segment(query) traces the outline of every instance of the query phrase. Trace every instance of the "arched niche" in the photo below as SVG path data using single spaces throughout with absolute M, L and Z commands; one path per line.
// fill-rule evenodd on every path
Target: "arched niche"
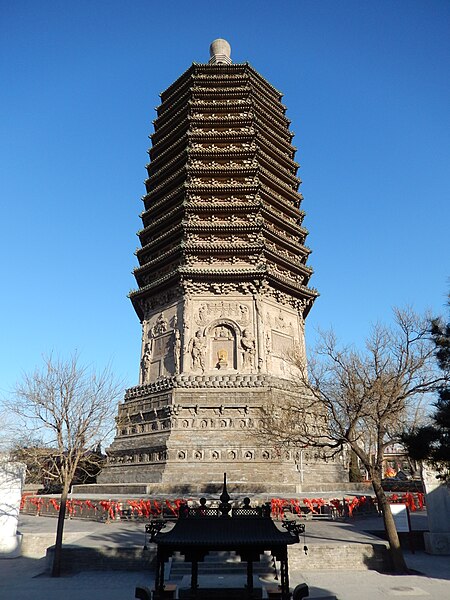
M 210 368 L 217 371 L 236 370 L 238 366 L 237 340 L 239 339 L 241 334 L 240 329 L 233 321 L 226 319 L 219 319 L 210 324 L 207 330 L 208 347 L 209 355 Z

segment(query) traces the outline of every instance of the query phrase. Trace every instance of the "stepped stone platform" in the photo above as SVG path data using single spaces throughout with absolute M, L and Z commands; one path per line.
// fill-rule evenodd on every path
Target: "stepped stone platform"
M 110 483 L 104 484 L 84 484 L 74 485 L 72 491 L 73 495 L 87 498 L 101 496 L 106 497 L 125 496 L 129 498 L 135 496 L 142 497 L 160 495 L 173 495 L 194 494 L 198 496 L 221 493 L 223 481 L 204 484 L 167 484 L 148 483 L 134 484 L 130 483 L 114 484 Z M 294 497 L 299 494 L 306 494 L 314 496 L 321 495 L 341 496 L 344 494 L 348 495 L 373 494 L 372 486 L 367 483 L 329 483 L 281 485 L 275 489 L 272 485 L 264 483 L 231 482 L 226 485 L 231 494 L 242 494 L 247 496 Z
M 362 570 L 373 569 L 385 571 L 390 570 L 387 558 L 387 543 L 372 533 L 383 530 L 382 520 L 378 517 L 356 519 L 342 523 L 331 521 L 307 521 L 305 536 L 301 543 L 290 547 L 289 561 L 290 569 L 304 571 L 327 570 Z M 88 570 L 135 571 L 152 572 L 156 549 L 150 544 L 144 552 L 145 537 L 143 522 L 119 521 L 108 524 L 74 519 L 66 521 L 63 558 L 63 571 L 69 573 Z M 24 537 L 24 555 L 36 558 L 45 556 L 48 546 L 53 543 L 56 530 L 56 520 L 51 518 L 20 515 L 19 528 Z M 413 529 L 418 531 L 427 529 L 427 514 L 412 514 L 412 519 Z M 174 577 L 182 566 L 174 566 Z M 267 558 L 262 557 L 262 567 L 267 562 Z M 303 549 L 303 544 L 308 546 L 307 555 Z M 53 552 L 49 549 L 48 556 Z M 212 567 L 202 567 L 207 570 Z

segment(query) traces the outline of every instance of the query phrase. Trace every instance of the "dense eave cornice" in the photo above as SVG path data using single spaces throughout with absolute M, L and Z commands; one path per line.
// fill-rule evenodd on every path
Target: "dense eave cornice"
M 270 129 L 265 121 L 256 116 L 252 122 L 252 126 L 255 130 L 258 133 L 266 138 L 268 142 L 274 145 L 278 152 L 285 152 L 289 156 L 294 156 L 295 150 L 291 143 L 294 134 L 288 130 L 286 130 L 285 135 L 281 135 L 279 131 Z
M 176 171 L 176 168 L 180 169 L 182 167 L 187 163 L 188 157 L 188 150 L 185 143 L 185 145 L 178 149 L 177 153 L 173 152 L 170 160 L 163 161 L 153 160 L 148 164 L 146 166 L 149 178 L 160 177 L 168 174 L 172 171 Z
M 287 200 L 282 196 L 270 188 L 262 184 L 259 192 L 263 202 L 264 207 L 273 205 L 273 209 L 278 209 L 282 212 L 288 213 L 290 217 L 303 219 L 305 215 L 304 211 L 299 208 L 300 203 L 303 197 L 300 193 L 295 202 Z
M 262 242 L 258 243 L 247 243 L 237 244 L 221 242 L 187 242 L 183 245 L 186 252 L 199 254 L 204 253 L 208 255 L 217 254 L 232 253 L 236 255 L 246 255 L 250 253 L 261 253 L 264 247 Z
M 151 283 L 141 287 L 137 290 L 130 291 L 129 298 L 134 299 L 140 296 L 147 296 L 149 291 L 153 291 L 163 285 L 166 286 L 172 281 L 185 277 L 201 280 L 202 279 L 207 279 L 212 275 L 219 276 L 223 279 L 239 277 L 246 280 L 264 275 L 265 270 L 250 268 L 211 268 L 179 267 L 172 271 L 154 279 Z
M 289 196 L 293 201 L 299 205 L 301 198 L 298 191 L 295 187 L 289 185 L 282 180 L 276 176 L 270 171 L 260 166 L 259 168 L 258 175 L 261 182 L 266 185 L 269 189 L 273 188 L 280 191 L 282 195 Z
M 195 203 L 188 200 L 185 204 L 186 212 L 195 213 L 211 212 L 218 211 L 216 212 L 237 213 L 246 213 L 249 211 L 255 211 L 259 206 L 259 201 L 255 200 L 243 202 L 236 205 L 232 204 L 228 201 L 217 201 L 213 202 L 203 201 L 200 203 Z
M 153 121 L 154 126 L 155 130 L 154 134 L 152 134 L 152 138 L 158 139 L 158 136 L 162 138 L 167 135 L 167 131 L 173 131 L 178 124 L 187 119 L 189 115 L 189 111 L 190 107 L 189 106 L 184 106 L 179 110 L 175 112 L 171 111 L 168 114 L 166 119 L 162 120 L 160 117 Z
M 239 140 L 240 141 L 247 141 L 251 142 L 257 131 L 253 127 L 245 126 L 246 127 L 234 128 L 230 128 L 223 130 L 210 131 L 203 128 L 196 128 L 189 131 L 189 136 L 191 140 L 202 142 L 206 140 L 216 141 L 220 140 L 219 144 L 228 140 L 233 141 Z
M 151 141 L 152 139 L 153 148 L 159 152 L 161 152 L 173 145 L 177 142 L 178 138 L 186 134 L 189 128 L 190 123 L 188 119 L 185 119 L 180 122 L 171 130 L 162 137 L 158 131 L 150 135 Z
M 296 191 L 301 183 L 301 179 L 297 177 L 291 172 L 290 172 L 282 165 L 278 161 L 273 159 L 262 150 L 257 153 L 258 164 L 263 164 L 266 171 L 269 172 L 276 173 L 280 176 L 276 178 Z
M 203 79 L 209 82 L 213 81 L 212 74 L 215 80 L 221 80 L 225 82 L 237 79 L 245 80 L 253 76 L 257 83 L 267 96 L 273 98 L 277 101 L 281 101 L 283 94 L 279 91 L 259 74 L 248 62 L 243 63 L 236 63 L 229 65 L 214 65 L 194 63 L 194 70 L 193 72 L 197 79 Z
M 185 190 L 184 184 L 178 186 L 172 190 L 166 195 L 165 194 L 163 198 L 155 199 L 152 192 L 147 193 L 142 199 L 145 205 L 145 210 L 139 216 L 143 219 L 151 218 L 152 213 L 157 213 L 163 207 L 167 207 L 173 202 L 183 197 Z
M 230 143 L 226 142 L 220 142 L 220 146 L 213 142 L 201 140 L 194 140 L 189 147 L 189 154 L 192 156 L 197 156 L 201 157 L 206 156 L 211 156 L 211 158 L 216 158 L 218 154 L 228 157 L 253 155 L 259 149 L 254 140 L 248 141 L 240 141 L 234 140 Z
M 293 158 L 295 155 L 295 147 L 290 146 L 289 154 L 285 153 L 280 153 L 279 149 L 267 139 L 264 135 L 259 134 L 255 137 L 254 142 L 257 146 L 265 155 L 270 156 L 278 162 L 285 165 L 285 169 L 295 175 L 299 165 Z
M 252 161 L 246 164 L 245 163 L 239 164 L 233 164 L 229 162 L 222 164 L 213 164 L 213 165 L 200 161 L 198 164 L 192 160 L 188 164 L 188 171 L 190 175 L 203 176 L 207 177 L 210 176 L 217 176 L 221 177 L 226 176 L 239 176 L 237 175 L 245 176 L 256 175 L 258 168 L 258 164 Z
M 182 216 L 184 212 L 184 208 L 182 204 L 176 206 L 172 209 L 162 214 L 159 218 L 155 219 L 145 227 L 136 232 L 139 237 L 144 236 L 150 233 L 154 229 L 158 229 L 161 225 L 170 223 L 174 218 Z
M 289 144 L 291 143 L 294 133 L 286 126 L 281 126 L 279 122 L 269 113 L 253 108 L 253 114 L 255 115 L 255 119 L 257 123 L 263 123 L 266 128 L 276 133 L 278 137 L 286 138 Z
M 286 234 L 278 228 L 267 222 L 265 222 L 263 226 L 264 233 L 270 238 L 270 234 L 274 237 L 271 239 L 275 242 L 283 242 L 292 248 L 295 248 L 297 251 L 302 252 L 302 248 L 304 248 L 303 239 L 299 239 L 300 237 L 298 231 L 295 237 Z
M 137 290 L 131 290 L 127 297 L 133 300 L 141 296 L 145 296 L 159 288 L 163 286 L 168 287 L 171 282 L 176 282 L 179 278 L 179 274 L 177 269 L 172 271 L 154 279 L 151 283 L 141 287 Z
M 182 231 L 182 225 L 183 224 L 179 223 L 168 231 L 161 232 L 161 235 L 154 239 L 150 241 L 136 251 L 136 255 L 138 258 L 156 248 L 164 242 L 167 242 L 167 238 L 172 238 L 177 239 Z
M 277 128 L 289 129 L 291 122 L 286 116 L 283 109 L 281 104 L 273 104 L 269 105 L 270 113 L 267 109 L 267 106 L 262 102 L 258 94 L 254 94 L 252 89 L 250 97 L 251 101 L 254 111 L 267 116 L 276 123 Z
M 157 119 L 161 119 L 163 121 L 168 118 L 170 118 L 171 111 L 176 111 L 179 107 L 184 105 L 189 99 L 192 95 L 192 91 L 194 88 L 191 84 L 191 86 L 187 88 L 183 94 L 178 97 L 176 101 L 168 103 L 167 102 L 163 102 L 155 108 L 157 115 Z
M 224 79 L 231 76 L 235 79 L 242 79 L 244 82 L 249 76 L 253 78 L 258 85 L 268 98 L 272 98 L 276 101 L 281 102 L 283 94 L 271 84 L 257 71 L 247 62 L 243 63 L 236 63 L 229 65 L 214 65 L 198 63 L 194 63 L 183 73 L 165 90 L 160 95 L 162 103 L 174 102 L 174 98 L 190 84 L 193 78 L 201 80 L 207 78 L 208 83 L 212 80 L 211 75 L 215 75 L 217 79 L 223 78 Z
M 252 281 L 261 287 L 268 283 L 272 289 L 298 299 L 306 315 L 318 293 L 306 285 L 313 271 L 306 263 L 310 250 L 304 243 L 308 231 L 301 225 L 304 213 L 299 208 L 302 196 L 297 190 L 301 180 L 295 175 L 299 165 L 294 161 L 295 149 L 281 93 L 248 64 L 214 65 L 193 63 L 161 96 L 162 102 L 157 111 L 146 184 L 145 209 L 142 214 L 144 226 L 138 233 L 142 246 L 136 252 L 140 265 L 133 270 L 140 289 L 130 292 L 130 297 L 141 319 L 146 300 L 186 281 L 217 283 Z
M 154 177 L 146 179 L 145 184 L 147 189 L 147 193 L 155 197 L 159 196 L 163 191 L 170 187 L 174 185 L 178 182 L 185 180 L 187 174 L 185 165 L 184 165 L 168 177 L 155 185 L 154 184 Z
M 186 232 L 210 232 L 212 233 L 216 232 L 219 234 L 227 233 L 231 235 L 235 232 L 254 232 L 260 230 L 260 225 L 256 223 L 247 222 L 249 223 L 215 223 L 192 223 L 186 222 L 184 226 Z
M 188 132 L 186 131 L 180 136 L 175 139 L 174 143 L 166 147 L 164 150 L 160 151 L 157 145 L 152 146 L 148 151 L 149 156 L 152 163 L 158 163 L 163 162 L 167 160 L 167 156 L 176 155 L 177 152 L 179 152 L 179 148 L 183 149 L 188 146 Z
M 204 182 L 186 183 L 186 189 L 192 193 L 203 193 L 207 191 L 212 194 L 215 192 L 219 192 L 223 194 L 230 193 L 247 193 L 251 192 L 256 193 L 258 186 L 258 181 L 244 182 L 222 182 L 216 185 L 211 181 L 206 181 Z
M 266 275 L 269 282 L 273 283 L 275 287 L 278 287 L 294 296 L 305 297 L 309 298 L 314 299 L 319 296 L 318 291 L 314 288 L 310 288 L 304 285 L 295 282 L 290 279 L 283 277 L 279 273 L 275 273 L 267 271 Z
M 254 277 L 262 277 L 265 273 L 265 268 L 225 267 L 190 267 L 186 266 L 178 269 L 179 274 L 200 280 L 203 279 L 208 279 L 212 276 L 222 278 L 220 279 L 234 278 L 238 277 L 248 279 Z
M 180 254 L 182 250 L 182 245 L 177 245 L 162 253 L 156 256 L 152 259 L 137 267 L 133 268 L 133 274 L 136 276 L 143 274 L 149 270 L 153 269 L 158 263 L 164 262 L 168 259 L 174 258 L 175 256 Z
M 265 248 L 264 253 L 267 257 L 275 261 L 280 263 L 283 267 L 288 269 L 292 268 L 298 274 L 304 275 L 308 280 L 312 275 L 314 271 L 313 271 L 312 267 L 308 266 L 301 262 L 297 257 L 293 256 L 286 256 L 278 250 L 274 250 L 271 248 Z
M 284 216 L 275 210 L 269 205 L 263 205 L 261 208 L 261 215 L 264 222 L 271 222 L 275 223 L 278 229 L 283 229 L 287 235 L 291 235 L 293 237 L 301 235 L 302 237 L 307 235 L 308 231 L 301 227 L 298 222 L 294 222 L 282 217 Z
M 290 173 L 262 151 L 250 152 L 245 153 L 250 157 L 246 159 L 242 158 L 242 164 L 233 164 L 232 159 L 228 157 L 223 157 L 223 163 L 217 163 L 218 158 L 211 158 L 212 162 L 216 161 L 217 164 L 208 164 L 206 158 L 196 159 L 194 152 L 183 149 L 179 154 L 157 169 L 148 168 L 149 176 L 147 183 L 149 191 L 157 191 L 160 186 L 164 186 L 182 173 L 185 166 L 190 174 L 201 176 L 210 176 L 214 175 L 223 176 L 228 172 L 233 175 L 255 175 L 259 168 L 267 176 L 282 185 L 287 187 L 289 191 L 296 191 L 301 180 Z M 275 176 L 276 171 L 280 177 Z M 163 180 L 159 185 L 157 182 Z
M 201 86 L 194 83 L 191 89 L 193 99 L 208 99 L 204 102 L 209 102 L 211 98 L 225 98 L 228 100 L 239 100 L 243 98 L 251 98 L 256 90 L 254 90 L 247 80 L 245 84 L 246 85 L 229 87 L 225 88 L 221 87 Z M 285 106 L 272 98 L 265 97 L 265 103 L 270 111 L 277 114 L 281 111 L 284 116 Z M 290 120 L 286 118 L 286 124 Z

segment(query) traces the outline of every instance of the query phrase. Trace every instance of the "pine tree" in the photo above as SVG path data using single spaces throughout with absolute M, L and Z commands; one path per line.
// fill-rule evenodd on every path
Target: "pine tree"
M 450 479 L 450 321 L 446 323 L 441 317 L 431 320 L 431 333 L 436 349 L 436 360 L 446 379 L 445 383 L 438 388 L 438 399 L 434 405 L 435 409 L 430 424 L 405 433 L 403 437 L 403 442 L 408 451 L 411 458 L 418 461 L 428 460 L 433 464 L 439 473 L 439 477 L 444 480 Z M 448 304 L 450 308 L 450 294 Z

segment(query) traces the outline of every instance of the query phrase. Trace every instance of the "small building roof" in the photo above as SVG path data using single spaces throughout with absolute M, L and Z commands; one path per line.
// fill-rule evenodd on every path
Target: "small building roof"
M 196 547 L 200 546 L 218 549 L 235 549 L 239 547 L 257 547 L 265 549 L 269 549 L 274 546 L 283 546 L 298 543 L 298 538 L 287 531 L 281 531 L 275 524 L 270 517 L 219 517 L 215 518 L 189 517 L 179 519 L 171 530 L 166 532 L 159 532 L 154 539 L 155 544 L 165 547 Z

